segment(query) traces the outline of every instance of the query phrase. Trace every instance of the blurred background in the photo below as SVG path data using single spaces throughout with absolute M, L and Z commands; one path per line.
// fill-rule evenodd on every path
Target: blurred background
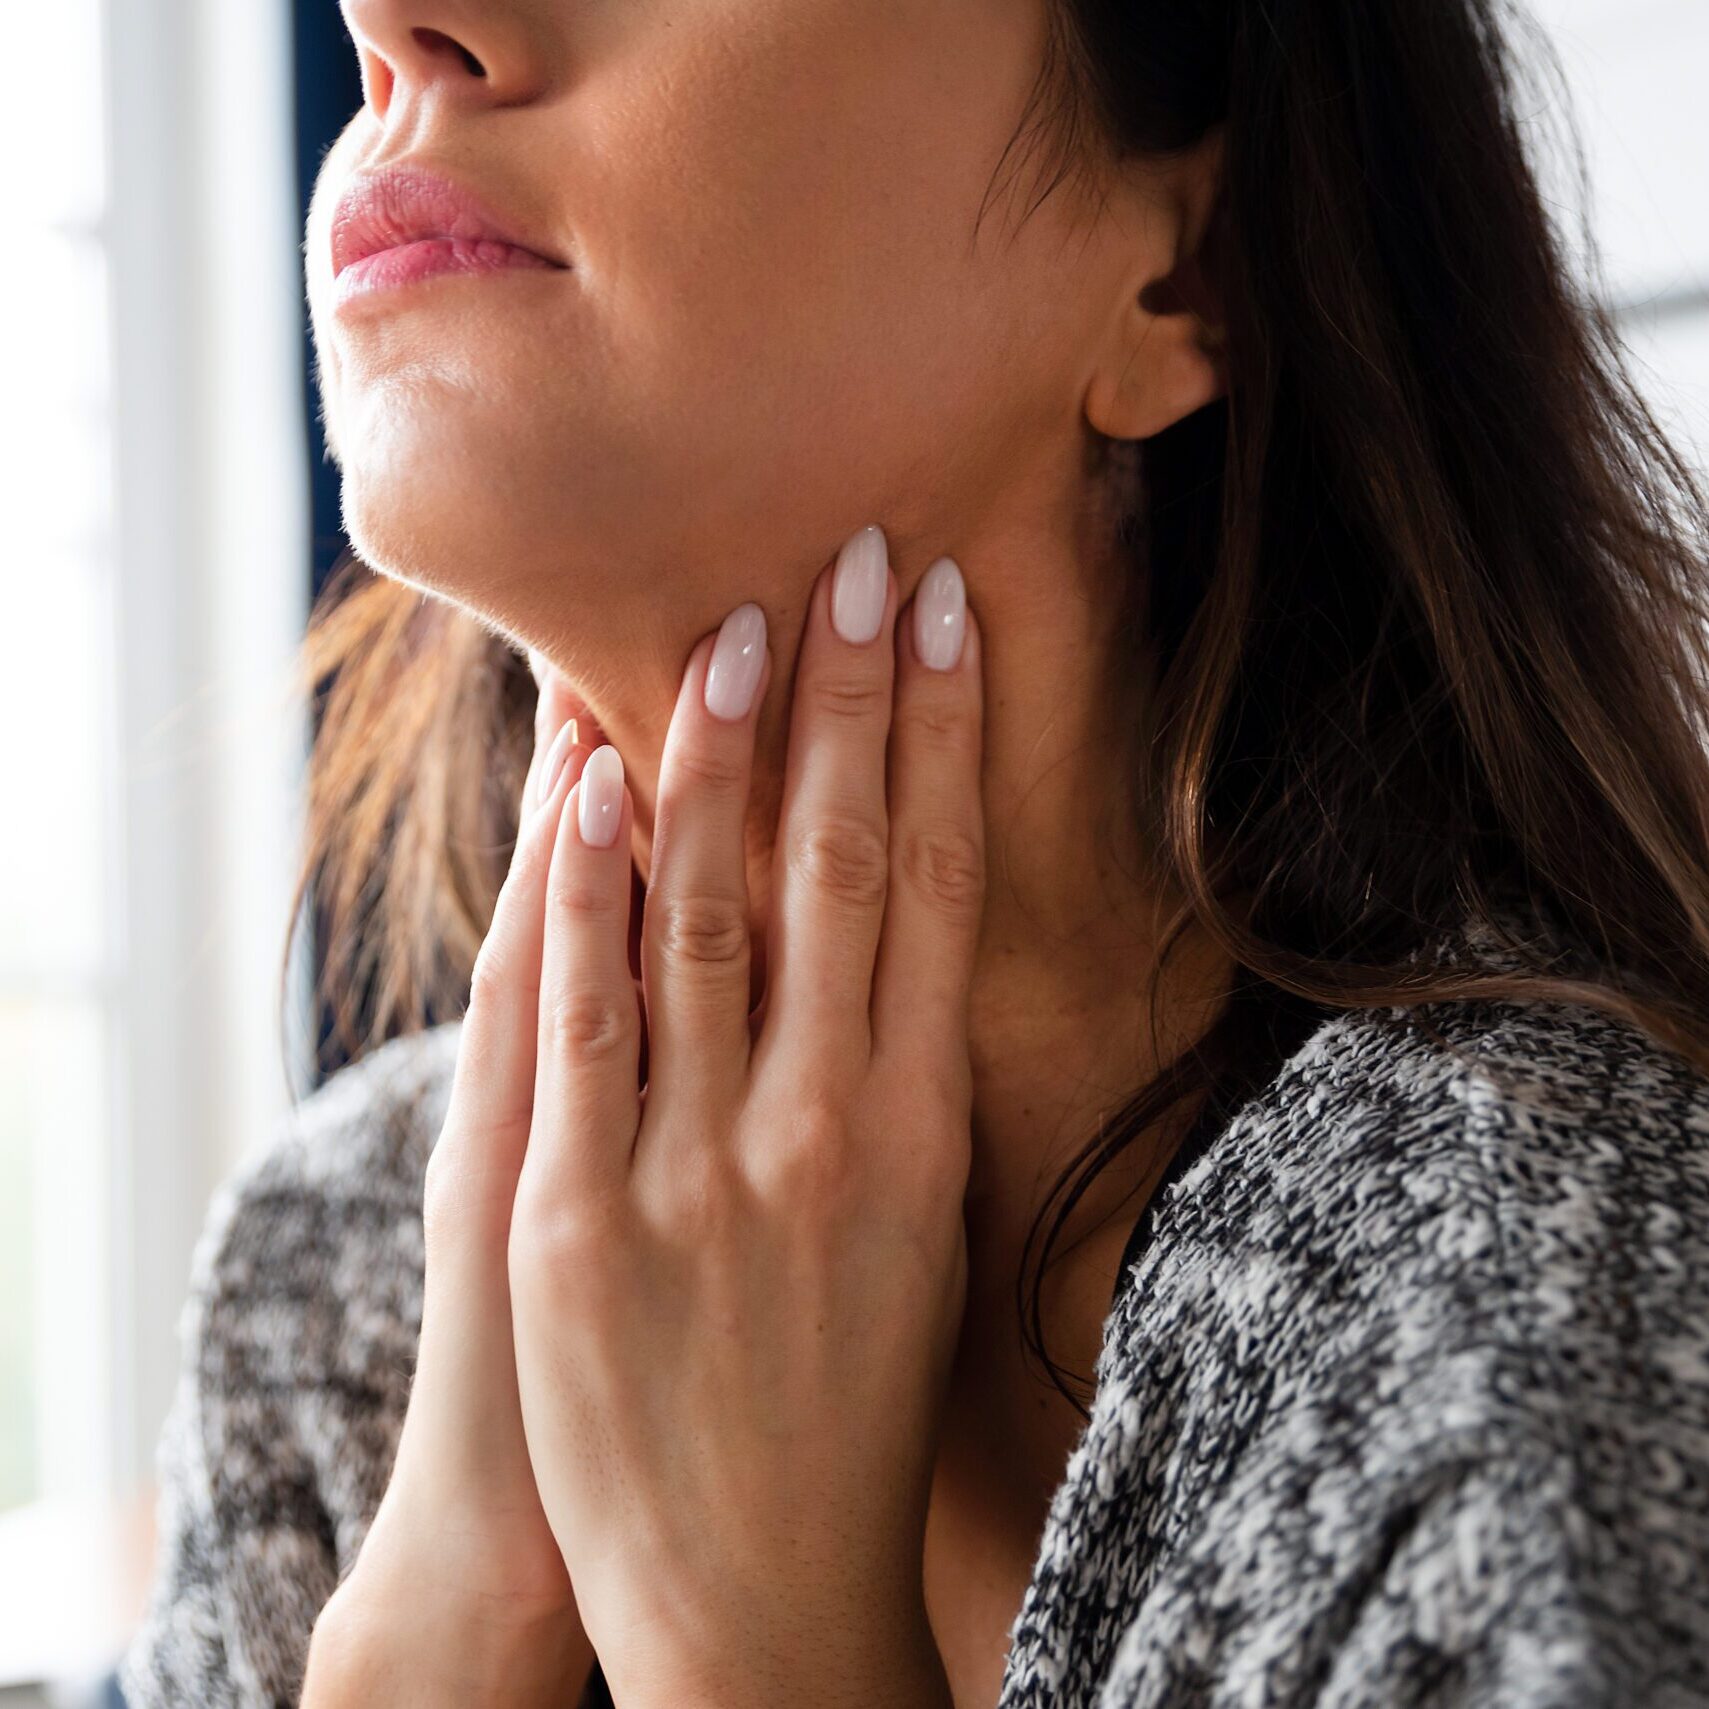
M 315 935 L 307 929 L 279 1002 L 308 728 L 288 677 L 310 604 L 341 551 L 336 478 L 318 437 L 300 280 L 301 219 L 319 156 L 360 102 L 354 56 L 332 0 L 25 0 L 9 30 L 21 69 L 0 106 L 0 202 L 11 209 L 0 311 L 11 340 L 0 417 L 3 605 L 0 609 L 0 1199 L 0 1709 L 119 1703 L 110 1673 L 140 1608 L 152 1562 L 155 1443 L 171 1397 L 191 1254 L 213 1188 L 336 1063 L 310 999 Z M 1709 7 L 1703 0 L 1534 0 L 1532 11 L 1565 76 L 1537 93 L 1540 157 L 1569 231 L 1581 217 L 1575 162 L 1546 140 L 1569 106 L 1581 128 L 1604 293 L 1657 411 L 1701 460 L 1709 439 Z

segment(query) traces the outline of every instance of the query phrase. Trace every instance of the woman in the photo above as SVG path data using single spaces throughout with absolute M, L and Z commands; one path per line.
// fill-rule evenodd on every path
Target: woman
M 355 1055 L 217 1199 L 196 1262 L 179 1396 L 162 1440 L 162 1573 L 123 1674 L 134 1709 L 169 1703 L 1098 1705 L 1709 1702 L 1709 789 L 1701 497 L 1623 380 L 1610 330 L 1570 279 L 1528 167 L 1494 1 L 682 0 L 344 0 L 367 101 L 323 166 L 305 248 L 323 394 L 360 570 L 318 616 L 305 670 L 323 687 L 308 856 L 331 947 L 330 988 Z

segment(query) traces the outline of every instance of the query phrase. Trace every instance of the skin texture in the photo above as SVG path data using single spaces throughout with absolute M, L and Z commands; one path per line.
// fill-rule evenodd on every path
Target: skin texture
M 972 1702 L 994 1696 L 1001 1612 L 1025 1582 L 1033 1537 L 1079 1419 L 1022 1360 L 1012 1292 L 1021 1246 L 1042 1192 L 1100 1115 L 1210 1021 L 1227 969 L 1193 941 L 1162 976 L 1162 1037 L 1148 1030 L 1156 935 L 1174 902 L 1132 826 L 1147 672 L 1132 643 L 1133 569 L 1110 548 L 1122 465 L 1111 443 L 1156 434 L 1223 390 L 1213 299 L 1197 267 L 1214 209 L 1216 149 L 1073 175 L 1034 208 L 1045 153 L 1024 133 L 1005 159 L 1045 51 L 1044 0 L 346 0 L 368 101 L 324 163 L 306 235 L 307 278 L 329 434 L 343 471 L 347 528 L 370 565 L 458 603 L 550 665 L 562 701 L 623 753 L 631 795 L 628 854 L 650 882 L 668 729 L 691 648 L 744 600 L 768 617 L 773 686 L 756 714 L 743 846 L 755 998 L 763 990 L 794 683 L 817 578 L 849 534 L 872 522 L 886 530 L 899 605 L 940 553 L 960 563 L 981 637 L 984 718 L 979 791 L 989 871 L 969 979 L 966 1045 L 971 1078 L 965 1309 L 948 1385 L 926 1542 L 928 1597 L 944 1658 Z M 565 269 L 437 279 L 335 310 L 328 222 L 351 172 L 416 159 L 463 181 Z M 1046 1279 L 1045 1333 L 1059 1360 L 1089 1371 L 1133 1200 L 1112 1216 L 1153 1160 L 1141 1146 L 1091 1194 L 1067 1234 L 1094 1234 Z
M 948 1702 L 948 1685 L 930 1636 L 921 1566 L 938 1415 L 961 1320 L 967 1262 L 961 1209 L 971 1148 L 966 1002 L 983 896 L 979 652 L 975 633 L 952 670 L 931 670 L 894 644 L 894 577 L 877 637 L 855 646 L 832 630 L 828 577 L 820 577 L 805 639 L 791 724 L 781 836 L 793 848 L 835 823 L 837 858 L 775 869 L 771 914 L 778 927 L 762 1013 L 750 1020 L 748 955 L 708 953 L 727 934 L 672 926 L 745 918 L 743 835 L 755 718 L 715 719 L 701 697 L 710 644 L 694 649 L 676 706 L 661 776 L 661 835 L 641 943 L 650 1055 L 645 1095 L 637 1091 L 641 1023 L 628 957 L 629 846 L 586 847 L 576 822 L 587 773 L 558 817 L 548 867 L 532 858 L 503 900 L 483 981 L 486 1071 L 467 1078 L 457 1131 L 482 1143 L 533 1078 L 532 1119 L 515 1193 L 508 1252 L 521 1409 L 542 1502 L 615 1699 L 627 1704 Z M 444 1193 L 461 1160 L 449 1152 L 433 1188 Z

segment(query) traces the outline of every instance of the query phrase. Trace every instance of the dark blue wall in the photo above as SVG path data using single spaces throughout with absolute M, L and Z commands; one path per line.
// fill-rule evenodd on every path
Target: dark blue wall
M 335 0 L 293 0 L 297 172 L 303 216 L 323 154 L 363 102 L 356 56 Z M 303 379 L 309 425 L 309 465 L 312 487 L 311 594 L 318 594 L 346 543 L 339 525 L 337 470 L 326 460 L 319 419 L 319 401 L 312 384 L 311 357 L 306 313 L 303 329 Z
M 363 101 L 357 59 L 335 0 L 293 0 L 296 157 L 301 229 L 322 157 Z M 302 327 L 302 371 L 308 439 L 306 464 L 311 485 L 311 535 L 305 546 L 311 600 L 318 596 L 348 543 L 340 526 L 338 470 L 327 459 L 312 371 L 312 351 L 306 307 Z M 334 1043 L 330 1012 L 323 1005 L 318 1014 L 316 1059 L 311 1079 L 317 1085 L 344 1063 Z M 317 987 L 323 956 L 322 940 L 312 899 L 308 919 L 316 923 L 306 943 Z

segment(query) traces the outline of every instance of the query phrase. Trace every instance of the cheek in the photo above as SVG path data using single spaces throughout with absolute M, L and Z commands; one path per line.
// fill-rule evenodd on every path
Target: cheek
M 751 515 L 761 506 L 807 520 L 842 514 L 853 491 L 881 504 L 895 488 L 964 455 L 971 459 L 1011 427 L 1023 402 L 1041 301 L 1030 236 L 1014 242 L 1000 196 L 975 242 L 974 227 L 995 166 L 1027 95 L 1029 63 L 1018 49 L 1010 76 L 982 76 L 959 102 L 944 91 L 962 87 L 923 51 L 864 68 L 855 47 L 821 53 L 810 76 L 749 62 L 717 80 L 666 80 L 601 104 L 586 140 L 586 291 L 626 411 L 653 427 L 676 497 L 711 510 Z
M 475 330 L 489 315 L 469 307 L 450 355 L 418 334 L 416 355 L 396 362 L 348 358 L 342 408 L 344 521 L 352 540 L 370 564 L 473 603 L 576 555 L 577 551 L 619 537 L 618 515 L 633 488 L 634 448 L 601 413 L 607 386 L 576 352 L 575 315 L 566 301 L 574 282 L 559 277 L 558 301 L 517 317 L 533 329 L 524 337 L 512 325 Z M 631 523 L 649 513 L 629 508 Z
M 747 541 L 756 554 L 786 550 L 988 478 L 1038 420 L 1064 304 L 1051 288 L 1049 209 L 1014 235 L 1015 207 L 997 196 L 975 244 L 974 221 L 1029 90 L 1037 45 L 1021 27 L 991 54 L 971 73 L 966 40 L 903 23 L 878 33 L 861 7 L 780 0 L 778 14 L 811 43 L 769 28 L 764 52 L 736 39 L 672 56 L 656 36 L 611 58 L 537 134 L 534 163 L 560 177 L 573 273 L 461 285 L 322 349 L 328 407 L 343 453 L 347 525 L 370 562 L 455 595 L 494 588 L 570 551 L 588 566 L 691 560 L 709 538 Z M 750 23 L 769 0 L 742 0 Z

